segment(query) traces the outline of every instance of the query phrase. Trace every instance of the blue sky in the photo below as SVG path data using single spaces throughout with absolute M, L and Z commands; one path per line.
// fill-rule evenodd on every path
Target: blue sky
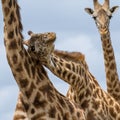
M 104 63 L 102 50 L 100 37 L 97 29 L 95 24 L 93 20 L 84 10 L 85 7 L 92 7 L 93 9 L 93 5 L 92 0 L 33 0 L 18 0 L 21 8 L 21 13 L 22 21 L 24 29 L 23 34 L 26 40 L 28 38 L 27 31 L 31 30 L 38 33 L 51 31 L 56 32 L 57 36 L 57 39 L 55 43 L 55 47 L 58 49 L 70 51 L 79 51 L 83 53 L 89 66 L 89 68 L 91 72 L 96 78 L 103 89 L 106 90 L 105 74 L 104 69 Z M 10 69 L 6 60 L 6 58 L 3 41 L 3 21 L 1 6 L 0 4 L 0 60 L 0 99 L 1 97 L 0 106 L 0 119 L 3 120 L 12 120 L 13 115 L 18 94 L 18 87 L 13 77 Z M 118 73 L 120 73 L 120 47 L 119 49 L 120 41 L 119 39 L 120 35 L 120 9 L 118 9 L 118 11 L 114 14 L 112 19 L 111 20 L 110 27 L 112 43 L 114 48 L 116 59 L 118 69 Z M 49 72 L 48 71 L 50 78 L 55 86 L 61 93 L 65 94 L 68 88 L 68 85 L 64 82 L 53 75 Z M 119 0 L 113 1 L 111 0 L 111 6 L 118 5 L 120 5 L 120 1 Z M 104 0 L 100 0 L 101 4 Z

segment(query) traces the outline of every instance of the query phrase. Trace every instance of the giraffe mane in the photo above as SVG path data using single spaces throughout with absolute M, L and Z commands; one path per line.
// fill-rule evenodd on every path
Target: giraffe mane
M 54 50 L 54 54 L 66 60 L 70 60 L 74 62 L 78 62 L 86 60 L 85 59 L 85 57 L 82 53 L 78 52 L 71 52 L 58 50 Z

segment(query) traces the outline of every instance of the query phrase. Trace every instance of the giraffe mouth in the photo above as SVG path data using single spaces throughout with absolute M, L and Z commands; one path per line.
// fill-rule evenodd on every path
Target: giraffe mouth
M 102 28 L 101 30 L 100 28 L 100 34 L 106 34 L 107 33 L 107 29 L 106 28 Z

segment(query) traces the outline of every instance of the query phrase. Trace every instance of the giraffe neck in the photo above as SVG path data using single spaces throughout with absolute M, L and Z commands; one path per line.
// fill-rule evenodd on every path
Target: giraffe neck
M 85 101 L 85 99 L 89 100 L 92 95 L 93 89 L 91 88 L 92 84 L 88 77 L 89 73 L 88 71 L 88 67 L 85 66 L 82 62 L 78 63 L 75 63 L 71 61 L 68 61 L 64 59 L 60 58 L 53 54 L 52 53 L 50 61 L 45 65 L 48 69 L 50 69 L 52 73 L 53 73 L 57 76 L 62 79 L 66 82 L 70 84 L 75 91 L 76 93 L 76 100 L 74 101 L 78 101 L 79 105 L 80 103 L 80 102 L 83 98 Z M 86 98 L 86 91 L 90 91 L 88 92 L 87 93 L 89 97 Z M 78 97 L 82 95 L 83 95 L 82 97 Z
M 46 73 L 43 67 L 41 66 L 39 66 L 39 68 L 36 67 L 37 65 L 36 61 L 35 61 L 31 58 L 23 47 L 22 43 L 22 39 L 23 39 L 21 31 L 22 31 L 22 25 L 20 19 L 19 7 L 16 0 L 2 0 L 2 5 L 4 20 L 4 39 L 6 51 L 8 62 L 9 64 L 15 79 L 24 97 L 25 98 L 26 98 L 25 102 L 26 102 L 26 100 L 28 105 L 25 104 L 24 106 L 26 110 L 28 117 L 30 116 L 31 118 L 35 115 L 33 113 L 29 114 L 30 112 L 30 110 L 34 110 L 47 107 L 48 100 L 51 99 L 52 96 L 48 97 L 42 94 L 49 90 L 45 89 L 42 89 L 46 86 L 48 87 L 51 92 L 52 90 L 54 95 L 54 89 L 52 85 L 49 81 Z M 41 110 L 40 109 L 39 113 L 42 113 L 44 110 L 45 109 Z M 43 104 L 41 107 L 40 104 Z M 24 98 L 23 101 L 24 103 Z M 30 106 L 29 108 L 27 107 Z
M 101 34 L 101 38 L 103 50 L 104 56 L 104 61 L 106 74 L 107 90 L 110 95 L 112 95 L 120 104 L 120 84 L 118 75 L 117 70 L 116 63 L 115 59 L 114 52 L 111 41 L 110 37 L 110 33 L 108 29 L 105 34 Z

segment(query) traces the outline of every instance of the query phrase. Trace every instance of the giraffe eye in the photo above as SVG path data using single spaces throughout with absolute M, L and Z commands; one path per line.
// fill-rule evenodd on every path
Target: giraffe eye
M 33 46 L 31 46 L 31 51 L 35 51 L 35 47 Z
M 93 19 L 96 20 L 96 16 L 93 16 Z
M 113 18 L 112 17 L 112 16 L 113 15 L 109 16 L 109 19 Z

